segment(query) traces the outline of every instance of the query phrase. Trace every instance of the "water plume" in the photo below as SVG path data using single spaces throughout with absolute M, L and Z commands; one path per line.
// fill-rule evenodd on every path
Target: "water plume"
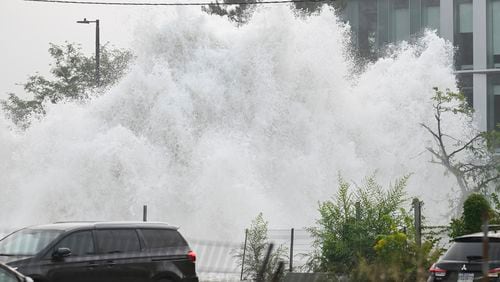
M 189 236 L 216 239 L 240 238 L 243 229 L 261 210 L 274 228 L 312 226 L 317 216 L 317 202 L 328 199 L 335 193 L 338 173 L 342 173 L 345 179 L 358 181 L 375 170 L 381 182 L 387 184 L 396 177 L 413 172 L 408 189 L 409 194 L 424 199 L 430 220 L 442 223 L 441 213 L 447 209 L 447 195 L 454 183 L 439 166 L 429 163 L 430 157 L 424 150 L 432 138 L 418 123 L 432 123 L 432 87 L 456 89 L 455 77 L 452 72 L 452 46 L 430 32 L 414 44 L 404 44 L 358 73 L 349 44 L 349 27 L 341 23 L 332 10 L 325 9 L 319 14 L 306 19 L 298 19 L 285 7 L 259 8 L 248 25 L 237 28 L 222 18 L 187 9 L 179 9 L 166 16 L 139 26 L 134 48 L 137 59 L 125 78 L 105 94 L 84 104 L 66 103 L 48 106 L 47 115 L 24 132 L 14 131 L 7 121 L 0 119 L 0 177 L 2 193 L 0 202 L 4 212 L 0 216 L 0 226 L 22 225 L 63 220 L 140 220 L 143 204 L 148 204 L 150 219 L 180 225 Z M 445 127 L 458 135 L 466 133 L 460 119 L 454 118 Z

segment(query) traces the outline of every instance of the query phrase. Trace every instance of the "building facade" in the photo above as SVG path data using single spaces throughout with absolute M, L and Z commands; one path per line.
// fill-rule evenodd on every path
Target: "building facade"
M 440 36 L 452 42 L 457 48 L 455 59 L 455 68 L 459 87 L 475 110 L 477 115 L 479 126 L 484 130 L 493 130 L 500 122 L 500 0 L 348 0 L 344 12 L 345 19 L 349 21 L 352 28 L 355 43 L 361 55 L 367 58 L 375 58 L 380 50 L 389 43 L 407 40 L 419 35 L 427 28 L 436 30 Z

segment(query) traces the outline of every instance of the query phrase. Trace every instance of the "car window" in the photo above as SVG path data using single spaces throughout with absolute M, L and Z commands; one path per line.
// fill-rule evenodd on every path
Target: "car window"
M 64 231 L 56 230 L 25 229 L 22 229 L 0 240 L 0 254 L 11 255 L 34 255 L 38 253 L 52 242 L 56 237 L 60 235 Z
M 187 246 L 187 244 L 178 231 L 174 230 L 162 229 L 141 229 L 145 242 L 147 249 L 153 249 L 170 247 Z
M 96 232 L 99 251 L 101 253 L 120 253 L 127 252 L 140 251 L 140 246 L 139 239 L 137 233 L 134 229 L 117 229 L 113 230 L 97 230 Z
M 5 282 L 19 282 L 19 281 L 16 276 L 12 273 L 8 271 L 5 268 L 1 267 L 0 267 L 0 281 Z
M 71 256 L 82 256 L 86 255 L 95 254 L 95 248 L 93 239 L 91 231 L 80 231 L 71 234 L 62 239 L 55 247 L 55 251 L 59 248 L 69 248 L 71 251 Z
M 443 257 L 443 260 L 447 260 L 466 261 L 471 260 L 478 259 L 482 258 L 483 250 L 483 242 L 454 242 L 450 248 Z M 489 242 L 489 255 L 490 259 L 500 260 L 500 242 Z

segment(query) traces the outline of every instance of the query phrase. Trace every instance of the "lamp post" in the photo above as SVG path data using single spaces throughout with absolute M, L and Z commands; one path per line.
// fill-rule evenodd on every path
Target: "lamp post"
M 86 24 L 95 23 L 96 25 L 96 38 L 95 42 L 96 46 L 95 54 L 96 68 L 95 74 L 96 84 L 98 87 L 100 84 L 100 70 L 99 72 L 100 66 L 100 50 L 99 31 L 99 18 L 94 21 L 89 21 L 85 18 L 81 21 L 77 21 L 77 23 Z

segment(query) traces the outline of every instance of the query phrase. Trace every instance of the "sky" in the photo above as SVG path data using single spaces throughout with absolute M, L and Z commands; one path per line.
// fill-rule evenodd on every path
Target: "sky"
M 101 44 L 108 42 L 113 46 L 123 48 L 128 48 L 132 42 L 134 28 L 137 24 L 141 14 L 153 9 L 172 9 L 172 7 L 150 7 L 85 5 L 29 2 L 22 0 L 0 0 L 0 99 L 5 98 L 9 92 L 22 93 L 22 87 L 16 84 L 25 82 L 28 76 L 37 72 L 43 75 L 49 74 L 51 60 L 48 53 L 49 43 L 62 44 L 66 41 L 80 44 L 86 54 L 92 55 L 95 49 L 95 25 L 77 24 L 76 21 L 85 18 L 89 20 L 99 19 Z M 157 0 L 147 2 L 162 2 Z

